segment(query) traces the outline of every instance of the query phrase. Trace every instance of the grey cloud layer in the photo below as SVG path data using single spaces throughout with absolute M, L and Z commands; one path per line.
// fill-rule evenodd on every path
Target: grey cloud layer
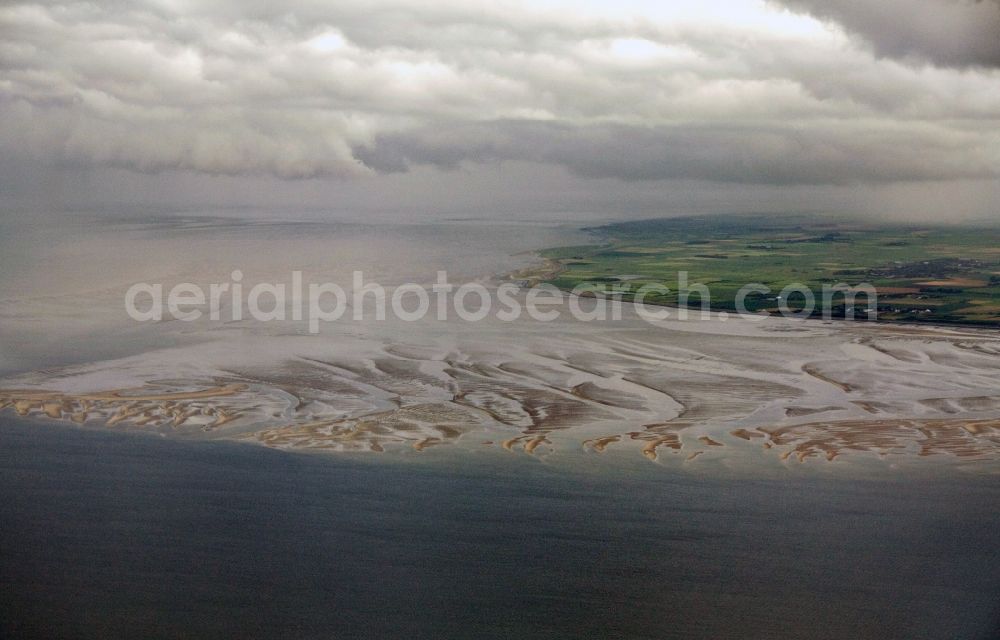
M 632 180 L 695 179 L 757 184 L 843 184 L 935 179 L 944 174 L 950 177 L 987 178 L 995 175 L 996 164 L 977 136 L 930 129 L 922 131 L 870 129 L 865 126 L 815 126 L 806 131 L 776 127 L 675 126 L 647 128 L 623 125 L 568 126 L 555 124 L 507 121 L 377 137 L 373 148 L 359 148 L 355 154 L 370 167 L 385 172 L 406 170 L 411 164 L 431 164 L 455 169 L 462 161 L 528 160 L 561 165 L 584 177 Z
M 213 3 L 208 5 L 150 0 L 144 3 L 17 3 L 0 7 L 0 145 L 6 154 L 26 154 L 49 163 L 119 167 L 146 172 L 175 169 L 225 175 L 268 174 L 286 178 L 394 173 L 421 165 L 449 167 L 500 160 L 539 162 L 561 166 L 580 176 L 634 180 L 680 178 L 754 184 L 837 184 L 994 177 L 1000 174 L 1000 74 L 984 67 L 964 71 L 878 59 L 834 28 L 803 34 L 721 24 L 673 23 L 645 18 L 523 8 L 471 8 L 469 3 Z
M 903 58 L 911 57 L 944 65 L 1000 67 L 1000 0 L 863 0 L 781 0 L 784 5 L 836 21 L 869 41 L 880 55 Z

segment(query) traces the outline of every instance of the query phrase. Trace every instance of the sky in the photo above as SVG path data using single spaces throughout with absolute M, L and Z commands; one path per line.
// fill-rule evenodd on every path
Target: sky
M 4 2 L 0 9 L 0 207 L 7 209 L 150 207 L 238 207 L 507 218 L 572 217 L 586 219 L 739 211 L 815 211 L 947 221 L 1000 219 L 1000 0 L 816 0 L 639 2 L 261 1 L 141 0 L 137 2 Z

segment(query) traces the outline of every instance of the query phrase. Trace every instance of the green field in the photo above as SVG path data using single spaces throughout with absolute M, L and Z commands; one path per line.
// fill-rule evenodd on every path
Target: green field
M 877 289 L 878 320 L 1000 325 L 1000 228 L 895 225 L 795 216 L 742 215 L 677 218 L 619 223 L 588 229 L 599 238 L 600 244 L 548 249 L 542 255 L 561 264 L 563 269 L 547 281 L 566 290 L 589 282 L 606 291 L 628 284 L 632 292 L 646 284 L 668 286 L 670 294 L 646 296 L 647 303 L 678 305 L 678 273 L 687 272 L 689 282 L 708 286 L 712 309 L 734 311 L 737 292 L 747 283 L 758 282 L 771 288 L 771 293 L 750 295 L 745 303 L 748 310 L 778 312 L 780 302 L 777 297 L 786 284 L 801 283 L 813 291 L 818 303 L 814 315 L 821 316 L 822 285 L 869 283 Z M 868 317 L 866 297 L 862 295 L 845 311 L 844 297 L 834 297 L 832 317 Z M 804 295 L 792 294 L 783 301 L 793 310 L 803 308 Z M 699 296 L 695 292 L 688 296 L 688 307 L 699 307 Z

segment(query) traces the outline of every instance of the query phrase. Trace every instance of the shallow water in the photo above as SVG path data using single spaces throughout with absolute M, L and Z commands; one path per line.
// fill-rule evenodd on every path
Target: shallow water
M 387 223 L 283 215 L 255 216 L 225 212 L 190 215 L 120 215 L 85 213 L 49 213 L 32 211 L 0 216 L 0 376 L 145 353 L 160 348 L 198 344 L 247 328 L 239 323 L 139 323 L 128 317 L 124 306 L 125 292 L 136 282 L 161 283 L 166 291 L 182 281 L 202 285 L 230 282 L 233 270 L 241 270 L 248 288 L 257 282 L 288 283 L 292 270 L 302 271 L 305 282 L 334 282 L 349 288 L 354 270 L 363 272 L 365 280 L 389 287 L 409 282 L 432 283 L 438 270 L 446 270 L 451 280 L 458 283 L 506 272 L 532 262 L 525 252 L 566 242 L 585 242 L 588 237 L 569 225 L 456 222 Z M 260 335 L 295 333 L 305 326 L 290 321 L 250 327 Z M 357 332 L 358 326 L 326 326 L 328 333 Z
M 1000 563 L 996 546 L 1000 478 L 924 471 L 881 471 L 862 479 L 790 471 L 764 476 L 739 473 L 699 474 L 641 462 L 545 463 L 523 456 L 321 456 L 284 453 L 247 445 L 184 442 L 5 419 L 0 424 L 0 602 L 0 634 L 5 637 L 530 638 L 965 638 L 986 640 L 999 628 Z

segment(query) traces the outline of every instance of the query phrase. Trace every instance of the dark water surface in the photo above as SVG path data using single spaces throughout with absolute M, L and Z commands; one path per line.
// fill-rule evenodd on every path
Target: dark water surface
M 864 480 L 797 472 L 753 479 L 746 474 L 695 474 L 648 463 L 615 466 L 604 459 L 582 468 L 510 455 L 308 456 L 224 443 L 179 442 L 4 419 L 0 428 L 0 637 L 15 638 L 894 638 L 993 639 L 1000 616 L 1000 479 L 953 471 L 884 471 Z

